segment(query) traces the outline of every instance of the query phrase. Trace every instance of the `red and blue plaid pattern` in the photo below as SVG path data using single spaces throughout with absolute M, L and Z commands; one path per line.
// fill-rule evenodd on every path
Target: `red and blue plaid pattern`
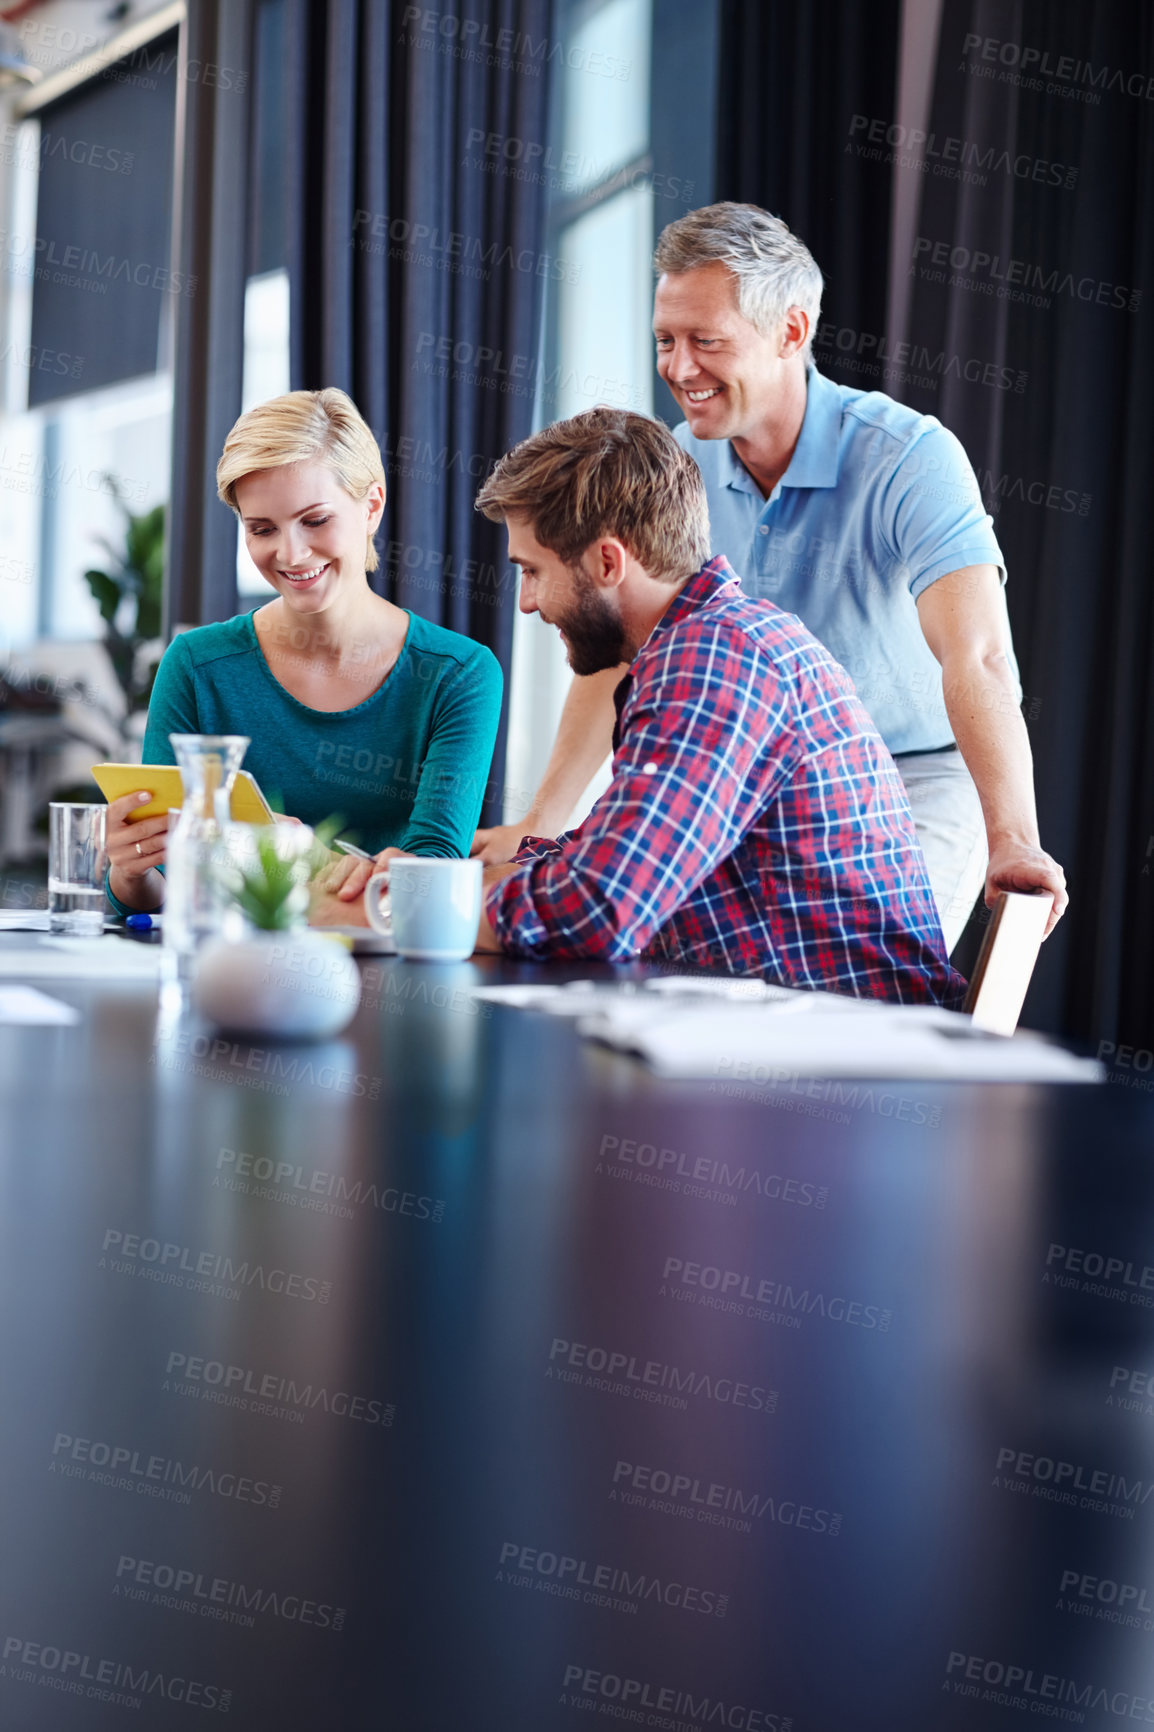
M 527 836 L 517 857 L 523 868 L 492 887 L 487 914 L 505 952 L 532 958 L 666 959 L 763 977 L 779 983 L 910 1003 L 961 1004 L 965 983 L 949 965 L 929 880 L 902 782 L 847 674 L 795 616 L 744 595 L 724 558 L 714 558 L 681 590 L 636 657 L 617 694 L 618 722 L 611 785 L 581 826 L 553 842 Z

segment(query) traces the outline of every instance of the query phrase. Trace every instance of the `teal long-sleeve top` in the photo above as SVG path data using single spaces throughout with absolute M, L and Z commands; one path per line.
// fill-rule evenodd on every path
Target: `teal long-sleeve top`
M 465 857 L 480 813 L 497 730 L 502 692 L 501 668 L 488 648 L 412 613 L 400 656 L 378 689 L 352 710 L 316 711 L 297 700 L 276 680 L 264 658 L 250 613 L 226 621 L 190 630 L 175 638 L 162 657 L 151 698 L 143 749 L 144 763 L 174 764 L 169 733 L 233 733 L 251 737 L 243 763 L 272 802 L 309 825 L 339 814 L 342 835 L 374 854 L 391 845 L 422 856 Z

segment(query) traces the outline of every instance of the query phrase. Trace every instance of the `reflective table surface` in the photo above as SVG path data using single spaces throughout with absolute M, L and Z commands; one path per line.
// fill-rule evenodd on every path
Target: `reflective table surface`
M 1154 1725 L 1154 1101 L 1139 1088 L 810 1083 L 764 1088 L 658 1081 L 630 1059 L 581 1042 L 570 1023 L 477 1001 L 477 983 L 558 976 L 496 960 L 440 967 L 366 958 L 362 1009 L 344 1037 L 319 1046 L 250 1046 L 159 1015 L 153 991 L 116 983 L 40 982 L 83 1014 L 75 1028 L 0 1027 L 1 1728 L 194 1728 L 226 1713 L 248 1732 L 571 1732 L 611 1723 L 699 1732 L 944 1732 L 1041 1724 Z

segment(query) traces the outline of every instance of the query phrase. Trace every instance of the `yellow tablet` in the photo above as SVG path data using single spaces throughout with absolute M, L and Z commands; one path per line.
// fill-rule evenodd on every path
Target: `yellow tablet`
M 183 804 L 183 784 L 179 767 L 116 763 L 99 763 L 91 766 L 91 774 L 109 802 L 135 792 L 149 791 L 153 796 L 151 801 L 130 813 L 129 822 L 162 814 Z M 230 812 L 233 820 L 257 824 L 268 824 L 276 820 L 252 774 L 242 770 L 237 772 L 231 793 Z

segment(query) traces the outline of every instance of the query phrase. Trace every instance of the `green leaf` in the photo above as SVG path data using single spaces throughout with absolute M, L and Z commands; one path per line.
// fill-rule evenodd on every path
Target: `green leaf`
M 86 572 L 87 581 L 106 625 L 106 645 L 130 712 L 147 706 L 156 672 L 152 668 L 142 691 L 136 686 L 135 651 L 141 643 L 161 636 L 166 506 L 160 504 L 139 515 L 130 512 L 114 475 L 104 474 L 101 481 L 116 502 L 124 521 L 124 541 L 118 546 L 102 535 L 93 538 L 109 558 L 110 570 Z M 114 621 L 127 597 L 135 599 L 135 616 L 129 633 L 117 634 Z
M 134 656 L 133 642 L 110 629 L 106 636 L 105 647 L 119 683 L 127 695 L 131 685 Z
M 162 567 L 164 528 L 164 506 L 159 506 L 140 516 L 129 516 L 126 533 L 126 564 L 144 580 L 152 572 L 159 576 Z
M 88 570 L 84 574 L 90 590 L 100 609 L 101 616 L 105 622 L 112 622 L 119 608 L 124 593 L 122 587 L 107 573 L 95 570 Z
M 160 636 L 161 631 L 161 598 L 158 592 L 155 596 L 145 593 L 138 598 L 135 635 L 141 640 L 146 640 Z
M 226 869 L 226 882 L 237 905 L 257 929 L 274 931 L 289 928 L 299 920 L 307 905 L 307 884 L 311 853 L 285 858 L 279 853 L 273 826 L 265 826 L 256 836 L 256 866 Z

